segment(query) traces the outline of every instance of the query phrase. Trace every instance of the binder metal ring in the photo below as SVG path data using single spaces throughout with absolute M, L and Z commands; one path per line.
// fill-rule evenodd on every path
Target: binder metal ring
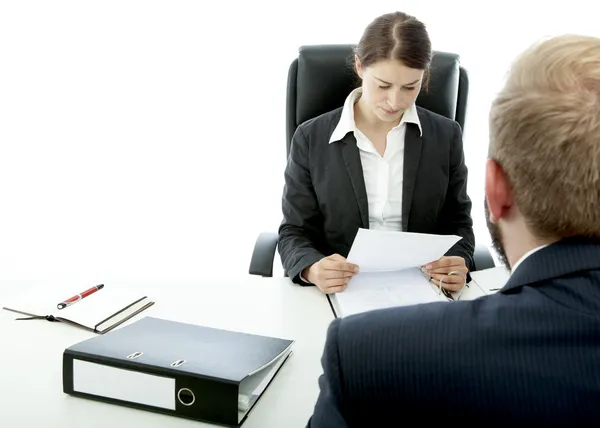
M 177 397 L 180 403 L 186 406 L 190 406 L 194 404 L 195 400 L 195 396 L 193 392 L 190 389 L 186 388 L 182 388 L 177 392 Z M 182 391 L 185 395 L 189 395 L 191 397 L 191 401 L 188 400 L 187 402 L 182 399 Z
M 459 275 L 463 277 L 463 286 L 460 291 L 460 293 L 456 299 L 456 301 L 460 300 L 460 298 L 462 295 L 466 286 L 466 276 L 464 273 L 457 271 L 452 271 L 447 274 L 447 276 L 454 275 Z M 440 280 L 439 290 L 438 295 L 442 293 L 443 289 L 443 276 Z

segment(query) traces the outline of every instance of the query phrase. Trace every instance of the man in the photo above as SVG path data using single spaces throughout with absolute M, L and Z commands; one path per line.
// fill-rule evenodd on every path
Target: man
M 498 293 L 471 301 L 427 304 L 376 311 L 335 320 L 329 328 L 323 359 L 324 373 L 319 380 L 321 392 L 308 426 L 312 428 L 383 427 L 432 422 L 501 425 L 511 427 L 525 425 L 600 425 L 600 38 L 561 35 L 532 46 L 517 59 L 500 94 L 493 103 L 490 116 L 490 153 L 486 171 L 486 216 L 496 250 L 512 272 L 509 281 Z

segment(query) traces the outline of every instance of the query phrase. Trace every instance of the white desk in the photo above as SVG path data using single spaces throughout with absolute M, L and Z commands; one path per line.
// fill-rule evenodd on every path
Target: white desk
M 313 410 L 318 393 L 318 377 L 322 371 L 320 363 L 327 327 L 333 319 L 333 314 L 326 299 L 316 287 L 302 287 L 292 284 L 289 279 L 249 277 L 238 280 L 212 280 L 193 282 L 127 283 L 153 298 L 156 304 L 140 316 L 149 315 L 204 325 L 253 333 L 285 337 L 296 340 L 293 353 L 269 386 L 244 423 L 243 428 L 259 428 L 304 427 Z M 70 396 L 62 393 L 62 353 L 65 348 L 77 342 L 92 337 L 91 333 L 63 324 L 43 320 L 13 321 L 18 315 L 0 309 L 0 426 L 14 428 L 46 427 L 50 428 L 163 427 L 205 427 L 214 426 L 184 419 Z M 4 306 L 14 288 L 35 290 L 36 285 L 1 282 L 0 287 L 0 307 Z M 73 293 L 82 284 L 57 284 L 41 284 L 46 287 L 56 287 L 58 300 Z M 106 281 L 106 287 L 116 284 Z

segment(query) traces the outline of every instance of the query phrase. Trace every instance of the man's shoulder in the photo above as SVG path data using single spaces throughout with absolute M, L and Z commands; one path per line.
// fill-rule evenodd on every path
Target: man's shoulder
M 489 318 L 489 314 L 499 309 L 502 304 L 496 296 L 489 295 L 474 300 L 454 302 L 436 302 L 377 310 L 350 316 L 341 319 L 337 328 L 337 342 L 342 354 L 346 346 L 375 350 L 374 343 L 387 343 L 390 347 L 397 348 L 398 352 L 407 356 L 417 357 L 421 353 L 426 354 L 433 348 L 444 348 L 460 347 L 462 342 L 466 340 L 477 340 L 482 319 Z

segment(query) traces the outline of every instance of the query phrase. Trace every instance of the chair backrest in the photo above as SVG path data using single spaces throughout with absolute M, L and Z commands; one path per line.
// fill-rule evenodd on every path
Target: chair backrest
M 347 44 L 321 45 L 302 46 L 299 50 L 299 55 L 290 66 L 288 76 L 286 116 L 286 157 L 289 152 L 292 137 L 297 127 L 305 121 L 342 106 L 347 96 L 358 84 L 355 73 L 350 66 L 353 56 L 354 45 Z M 468 74 L 460 64 L 458 54 L 435 51 L 432 60 L 428 91 L 423 87 L 416 101 L 419 106 L 457 121 L 464 131 L 468 92 Z

